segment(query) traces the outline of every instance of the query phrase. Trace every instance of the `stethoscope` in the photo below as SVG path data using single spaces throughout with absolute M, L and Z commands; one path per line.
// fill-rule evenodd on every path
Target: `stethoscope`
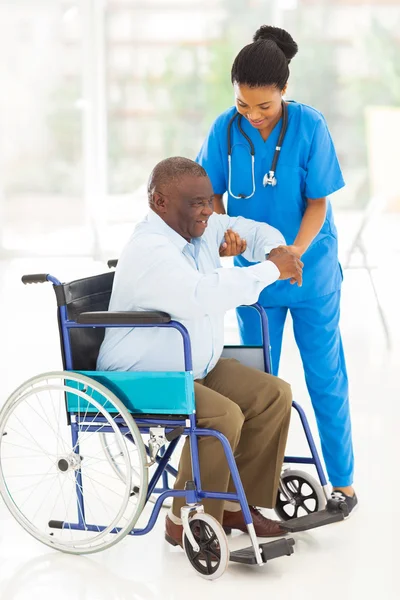
M 228 191 L 231 196 L 236 199 L 249 199 L 255 194 L 255 150 L 254 145 L 249 136 L 244 131 L 241 124 L 242 116 L 240 113 L 236 112 L 230 120 L 228 124 L 227 132 L 228 152 Z M 240 132 L 248 142 L 250 150 L 251 158 L 252 184 L 252 193 L 247 196 L 241 193 L 237 196 L 232 193 L 231 186 L 231 162 L 232 150 L 231 133 L 233 124 L 236 118 L 238 126 Z M 286 103 L 282 100 L 282 126 L 278 141 L 275 150 L 271 168 L 264 176 L 263 181 L 264 188 L 268 185 L 276 186 L 277 182 L 275 175 L 277 165 L 281 149 L 287 129 L 288 121 L 288 112 Z

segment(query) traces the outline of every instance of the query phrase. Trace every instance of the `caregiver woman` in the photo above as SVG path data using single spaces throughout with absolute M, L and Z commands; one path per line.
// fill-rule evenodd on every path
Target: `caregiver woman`
M 301 355 L 306 382 L 316 416 L 326 468 L 333 490 L 330 503 L 346 502 L 350 513 L 358 502 L 353 487 L 353 471 L 354 465 L 346 367 L 339 325 L 342 274 L 338 260 L 337 233 L 330 204 L 326 197 L 345 186 L 332 140 L 325 119 L 319 111 L 304 104 L 284 99 L 289 77 L 289 63 L 297 52 L 297 45 L 286 30 L 263 25 L 254 35 L 253 42 L 242 49 L 234 60 L 231 75 L 236 104 L 216 118 L 196 160 L 206 169 L 214 188 L 216 212 L 225 213 L 222 197 L 227 192 L 227 211 L 230 216 L 241 216 L 268 223 L 282 232 L 291 251 L 301 258 L 304 264 L 302 288 L 282 280 L 264 289 L 259 300 L 267 311 L 270 329 L 273 372 L 278 373 L 284 325 L 288 310 L 292 316 L 295 339 Z M 262 341 L 259 318 L 255 310 L 243 308 L 237 311 L 241 340 L 244 345 L 260 345 Z M 236 266 L 248 266 L 248 262 L 240 255 L 235 257 Z

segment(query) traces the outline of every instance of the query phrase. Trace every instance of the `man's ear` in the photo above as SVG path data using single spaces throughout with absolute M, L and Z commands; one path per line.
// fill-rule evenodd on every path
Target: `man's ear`
M 163 214 L 167 213 L 168 203 L 168 197 L 156 191 L 154 193 L 153 191 L 152 202 L 153 206 L 157 209 L 157 211 Z

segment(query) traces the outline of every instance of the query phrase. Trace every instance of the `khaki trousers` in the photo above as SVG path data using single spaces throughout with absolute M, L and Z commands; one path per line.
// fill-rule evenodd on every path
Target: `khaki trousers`
M 275 506 L 280 476 L 289 427 L 292 399 L 291 388 L 286 382 L 276 377 L 243 365 L 235 359 L 220 359 L 216 366 L 203 380 L 195 382 L 196 415 L 198 427 L 214 429 L 225 435 L 231 445 L 249 505 L 270 508 Z M 206 491 L 235 492 L 224 450 L 218 439 L 211 437 L 198 437 L 202 489 Z M 175 489 L 184 489 L 186 481 L 193 479 L 191 466 L 189 438 L 187 438 L 182 452 Z M 222 522 L 224 501 L 205 499 L 204 503 L 205 511 Z M 172 510 L 175 517 L 180 517 L 180 509 L 186 503 L 184 498 L 176 498 L 173 502 Z

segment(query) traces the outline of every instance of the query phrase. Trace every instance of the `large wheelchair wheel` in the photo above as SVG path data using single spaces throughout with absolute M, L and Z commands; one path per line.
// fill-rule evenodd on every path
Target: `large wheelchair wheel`
M 280 519 L 284 521 L 314 513 L 324 509 L 326 504 L 326 499 L 320 483 L 306 471 L 286 469 L 281 475 L 281 477 L 275 509 L 275 512 Z
M 0 494 L 11 513 L 27 532 L 48 546 L 66 552 L 76 554 L 97 552 L 113 545 L 132 530 L 143 509 L 147 492 L 147 474 L 146 455 L 140 433 L 130 413 L 119 399 L 106 388 L 89 377 L 73 372 L 54 372 L 40 375 L 28 380 L 11 395 L 0 412 Z M 123 460 L 126 476 L 124 481 L 116 476 L 107 459 L 100 441 L 100 433 L 110 431 L 118 448 L 123 449 Z M 131 473 L 134 462 L 140 485 L 133 490 Z

